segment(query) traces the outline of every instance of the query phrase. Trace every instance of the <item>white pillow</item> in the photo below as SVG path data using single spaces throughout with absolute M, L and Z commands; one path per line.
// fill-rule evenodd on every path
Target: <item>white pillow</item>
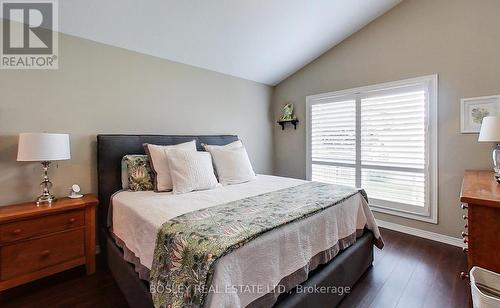
M 177 149 L 168 150 L 168 161 L 170 168 L 170 173 L 172 178 L 173 188 L 173 194 L 179 194 L 186 193 L 191 191 L 200 190 L 212 189 L 218 186 L 218 183 L 214 173 L 211 157 L 209 153 L 205 152 L 196 152 Z
M 202 144 L 203 148 L 207 151 L 209 152 L 213 149 L 218 149 L 227 150 L 236 148 L 243 147 L 241 140 L 238 140 L 231 143 L 224 145 L 214 145 Z M 219 176 L 217 172 L 215 164 L 214 163 L 215 174 L 217 179 L 219 179 Z
M 192 141 L 175 145 L 169 145 L 165 146 L 161 145 L 145 144 L 144 145 L 145 150 L 149 157 L 150 164 L 152 169 L 155 174 L 154 185 L 154 191 L 159 192 L 169 191 L 173 189 L 172 181 L 170 173 L 170 169 L 168 163 L 168 152 L 173 149 L 181 149 L 196 152 L 196 141 L 192 139 Z
M 223 149 L 227 150 L 236 148 L 243 147 L 241 140 L 238 140 L 231 143 L 224 145 L 211 145 L 203 144 L 203 148 L 204 147 L 206 151 L 210 152 L 210 150 L 215 149 Z
M 230 149 L 218 148 L 207 149 L 212 156 L 220 183 L 223 185 L 228 185 L 242 183 L 256 179 L 255 171 L 254 173 L 252 166 L 245 148 L 242 145 L 241 147 L 231 148 Z

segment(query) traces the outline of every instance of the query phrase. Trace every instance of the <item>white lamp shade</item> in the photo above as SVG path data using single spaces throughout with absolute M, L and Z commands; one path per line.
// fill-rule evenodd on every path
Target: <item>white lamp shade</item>
M 32 133 L 21 133 L 19 136 L 18 150 L 17 161 L 48 161 L 65 160 L 70 159 L 70 148 L 69 135 L 67 134 Z
M 484 118 L 483 119 L 479 136 L 478 141 L 481 142 L 500 142 L 500 116 L 488 116 Z

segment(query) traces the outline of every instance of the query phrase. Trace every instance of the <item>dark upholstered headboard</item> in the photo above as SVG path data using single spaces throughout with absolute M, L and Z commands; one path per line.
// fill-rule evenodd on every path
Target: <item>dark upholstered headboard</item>
M 117 191 L 121 189 L 121 161 L 122 157 L 128 154 L 145 154 L 143 144 L 148 143 L 162 145 L 171 145 L 196 140 L 198 150 L 203 150 L 201 143 L 217 145 L 224 145 L 238 140 L 237 135 L 203 135 L 199 136 L 179 135 L 127 135 L 103 134 L 97 136 L 97 155 L 98 177 L 98 196 L 100 203 L 98 213 L 99 222 L 101 227 L 106 226 L 110 197 Z

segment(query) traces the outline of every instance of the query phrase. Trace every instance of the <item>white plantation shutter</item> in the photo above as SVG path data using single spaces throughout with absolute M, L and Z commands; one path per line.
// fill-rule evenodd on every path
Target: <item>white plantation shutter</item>
M 355 120 L 356 116 L 356 100 L 347 100 L 317 105 L 313 106 L 311 112 L 311 120 L 313 124 L 311 133 L 312 155 L 314 161 L 321 161 L 354 164 L 355 160 L 356 124 Z
M 355 167 L 343 167 L 327 165 L 316 164 L 312 163 L 312 177 L 313 181 L 325 182 L 326 183 L 342 185 L 351 186 L 355 186 Z
M 356 100 L 343 100 L 322 104 L 314 105 L 311 110 L 311 117 L 312 129 L 311 133 L 312 155 L 313 162 L 312 169 L 312 176 L 315 180 L 324 182 L 341 184 L 351 186 L 355 186 L 355 170 L 354 166 L 356 159 L 356 154 L 355 150 L 356 146 Z M 351 167 L 328 165 L 325 163 L 334 163 L 351 165 Z
M 402 167 L 419 169 L 423 169 L 425 164 L 425 91 L 417 91 L 392 95 L 385 95 L 361 99 L 361 130 L 362 164 L 395 167 Z
M 425 162 L 425 153 L 426 99 L 425 90 L 399 89 L 398 93 L 391 94 L 390 90 L 383 94 L 361 99 L 361 185 L 367 192 L 371 198 L 377 199 L 377 203 L 382 204 L 387 201 L 424 207 L 425 203 L 425 178 L 424 174 Z
M 436 222 L 436 209 L 431 206 L 436 204 L 436 149 L 430 147 L 436 147 L 436 102 L 437 76 L 430 76 L 403 81 L 308 97 L 308 176 L 311 180 L 337 184 L 362 187 L 366 190 L 372 207 L 381 211 L 408 217 L 423 216 L 422 220 Z

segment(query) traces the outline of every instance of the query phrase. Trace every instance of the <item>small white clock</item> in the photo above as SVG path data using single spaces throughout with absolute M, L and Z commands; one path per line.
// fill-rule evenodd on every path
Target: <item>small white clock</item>
M 82 193 L 81 195 L 80 193 L 81 189 L 79 185 L 75 184 L 73 184 L 71 188 L 71 192 L 70 193 L 69 198 L 75 199 L 83 197 Z

